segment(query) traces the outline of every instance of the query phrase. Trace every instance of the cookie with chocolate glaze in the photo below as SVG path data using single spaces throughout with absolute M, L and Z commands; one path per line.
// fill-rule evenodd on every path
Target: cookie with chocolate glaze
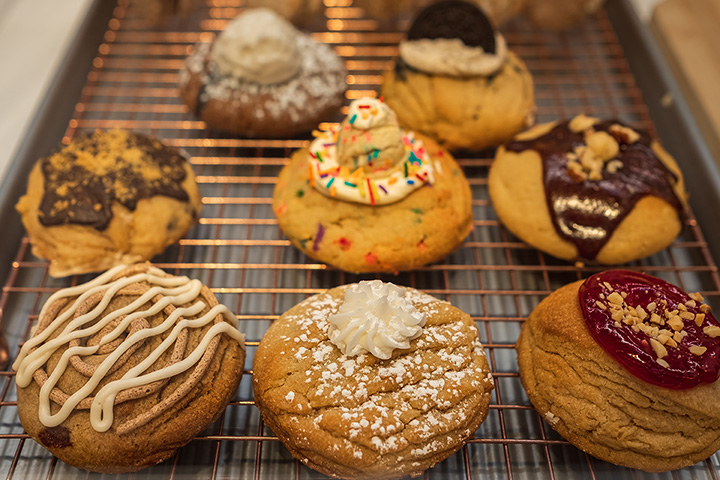
M 489 21 L 479 8 L 467 2 L 453 0 L 432 5 L 419 14 L 408 33 L 408 38 L 400 44 L 400 55 L 393 69 L 385 72 L 382 93 L 385 100 L 397 113 L 401 124 L 407 128 L 430 136 L 449 149 L 483 149 L 503 143 L 511 139 L 513 135 L 532 124 L 535 110 L 532 78 L 523 61 L 509 50 L 502 35 L 494 31 Z
M 272 324 L 262 339 L 255 356 L 253 383 L 256 403 L 265 422 L 295 457 L 311 468 L 334 477 L 357 480 L 400 478 L 406 475 L 417 476 L 461 448 L 487 416 L 493 382 L 476 327 L 471 317 L 449 304 L 410 288 L 375 281 L 334 288 L 309 298 L 292 308 Z M 350 334 L 352 319 L 365 314 L 370 316 L 364 326 L 372 325 L 367 341 L 353 342 L 360 336 Z M 376 317 L 372 306 L 384 313 Z
M 104 270 L 120 263 L 131 263 L 149 259 L 180 239 L 196 221 L 201 209 L 200 197 L 192 168 L 181 152 L 145 135 L 116 129 L 79 135 L 56 153 L 37 162 L 29 177 L 27 193 L 20 199 L 16 207 L 29 234 L 34 255 L 50 260 L 50 274 L 56 277 Z
M 42 310 L 32 336 L 23 346 L 13 367 L 16 371 L 18 414 L 24 429 L 30 436 L 67 464 L 95 472 L 118 473 L 135 471 L 164 461 L 220 416 L 237 389 L 243 372 L 245 353 L 244 340 L 237 328 L 237 317 L 217 300 L 209 289 L 197 280 L 169 275 L 148 263 L 129 266 L 117 266 L 88 283 L 58 291 L 49 298 Z
M 720 412 L 716 405 L 720 390 L 720 325 L 699 294 L 688 294 L 662 280 L 636 272 L 618 270 L 604 272 L 560 288 L 539 304 L 525 322 L 516 346 L 520 378 L 532 404 L 549 425 L 574 445 L 593 456 L 615 464 L 652 472 L 668 471 L 692 465 L 709 457 L 720 448 Z
M 616 120 L 601 121 L 581 114 L 568 121 L 541 125 L 529 130 L 498 150 L 489 174 L 488 184 L 490 196 L 499 218 L 510 231 L 527 243 L 553 256 L 567 260 L 594 261 L 604 264 L 621 264 L 651 255 L 670 245 L 682 228 L 687 195 L 680 170 L 672 157 L 644 131 L 627 126 Z

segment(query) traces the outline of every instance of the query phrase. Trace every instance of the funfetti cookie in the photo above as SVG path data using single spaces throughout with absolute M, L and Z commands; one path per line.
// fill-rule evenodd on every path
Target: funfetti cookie
M 393 272 L 412 269 L 440 260 L 458 247 L 472 228 L 471 195 L 467 180 L 450 154 L 431 140 L 400 128 L 394 112 L 379 99 L 356 99 L 350 106 L 348 116 L 338 128 L 316 133 L 317 137 L 308 148 L 296 152 L 279 175 L 273 197 L 273 208 L 281 228 L 294 245 L 313 258 L 350 272 Z

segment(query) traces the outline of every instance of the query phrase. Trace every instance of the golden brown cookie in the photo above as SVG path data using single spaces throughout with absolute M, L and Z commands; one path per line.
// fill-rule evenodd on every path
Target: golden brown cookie
M 553 256 L 567 260 L 589 260 L 604 264 L 620 264 L 651 255 L 670 245 L 682 229 L 686 197 L 682 175 L 676 163 L 664 149 L 644 131 L 629 127 L 616 120 L 601 121 L 581 114 L 569 121 L 540 125 L 518 136 L 513 142 L 499 148 L 489 174 L 488 184 L 490 196 L 499 218 L 509 230 L 525 242 Z
M 471 195 L 469 185 L 460 168 L 450 154 L 426 137 L 415 136 L 399 129 L 391 111 L 386 115 L 390 126 L 374 125 L 368 130 L 359 128 L 362 112 L 384 110 L 385 106 L 372 98 L 353 102 L 350 115 L 338 129 L 319 134 L 309 148 L 297 151 L 280 174 L 273 194 L 273 207 L 280 227 L 293 244 L 310 257 L 350 272 L 393 272 L 412 269 L 440 260 L 458 247 L 472 228 Z
M 516 346 L 521 381 L 532 403 L 544 419 L 560 434 L 577 447 L 598 458 L 619 465 L 655 472 L 666 471 L 692 465 L 710 456 L 720 448 L 720 412 L 716 405 L 720 390 L 718 371 L 720 364 L 720 327 L 698 294 L 688 295 L 662 280 L 634 272 L 608 271 L 560 288 L 539 304 L 526 321 Z
M 384 479 L 419 474 L 458 450 L 472 435 L 486 417 L 493 383 L 475 325 L 470 317 L 451 305 L 412 289 L 385 284 L 377 280 L 332 289 L 301 302 L 273 323 L 261 341 L 254 359 L 254 384 L 255 400 L 264 420 L 295 457 L 308 466 L 325 474 L 348 479 Z M 395 319 L 402 319 L 404 330 L 414 332 L 403 347 L 394 350 L 382 347 L 400 340 L 393 329 Z M 352 320 L 362 315 L 373 330 L 363 337 L 352 329 Z M 374 316 L 373 305 L 385 312 L 381 317 Z M 338 344 L 346 351 L 357 355 L 343 354 Z
M 206 122 L 209 127 L 245 136 L 264 137 L 286 137 L 312 130 L 320 121 L 327 121 L 338 113 L 345 100 L 346 72 L 342 61 L 328 45 L 314 41 L 310 36 L 294 29 L 287 21 L 269 9 L 255 9 L 246 11 L 231 22 L 225 31 L 219 34 L 212 43 L 198 43 L 180 73 L 179 89 L 182 99 L 196 116 Z
M 58 291 L 50 297 L 42 310 L 32 336 L 24 345 L 13 367 L 16 371 L 18 412 L 22 425 L 28 434 L 64 462 L 86 470 L 108 473 L 130 472 L 159 463 L 168 458 L 221 415 L 237 388 L 243 372 L 245 354 L 244 339 L 238 331 L 236 316 L 217 301 L 209 289 L 196 280 L 172 276 L 146 263 L 127 267 L 119 265 L 86 284 Z
M 28 232 L 36 256 L 50 260 L 50 274 L 56 277 L 104 270 L 120 263 L 131 263 L 149 259 L 180 239 L 195 222 L 201 209 L 201 201 L 192 168 L 181 152 L 145 135 L 116 129 L 79 135 L 58 152 L 37 162 L 29 177 L 27 193 L 19 201 L 16 207 Z
M 396 111 L 400 122 L 404 127 L 430 136 L 449 149 L 482 149 L 509 141 L 513 135 L 532 124 L 535 110 L 532 79 L 522 60 L 508 50 L 502 35 L 493 31 L 491 24 L 478 7 L 466 2 L 446 0 L 432 5 L 419 14 L 408 34 L 408 39 L 400 44 L 400 55 L 394 68 L 384 74 L 382 94 L 388 105 Z

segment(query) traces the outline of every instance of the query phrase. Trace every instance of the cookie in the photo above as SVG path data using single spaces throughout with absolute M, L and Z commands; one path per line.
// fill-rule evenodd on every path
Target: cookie
M 318 134 L 308 149 L 297 151 L 280 173 L 273 195 L 273 209 L 280 227 L 293 244 L 310 257 L 350 272 L 393 272 L 412 269 L 440 260 L 458 247 L 472 228 L 471 195 L 468 183 L 461 170 L 450 154 L 426 137 L 416 136 L 399 128 L 394 112 L 376 99 L 358 99 L 351 104 L 348 116 L 340 126 Z
M 531 1 L 526 0 L 524 4 L 524 14 L 532 20 L 535 25 L 542 29 L 553 30 L 564 30 L 575 27 L 585 21 L 587 17 L 602 7 L 604 0 L 553 0 Z
M 611 463 L 652 472 L 661 472 L 689 466 L 707 458 L 720 448 L 720 412 L 715 405 L 720 392 L 720 325 L 699 294 L 687 294 L 667 282 L 641 273 L 616 270 L 600 273 L 561 288 L 540 303 L 525 322 L 516 346 L 520 378 L 531 402 L 553 429 L 583 451 Z
M 619 264 L 646 257 L 670 245 L 682 228 L 687 196 L 681 172 L 672 157 L 644 131 L 629 127 L 616 120 L 601 121 L 581 114 L 569 121 L 541 125 L 522 134 L 514 141 L 498 149 L 488 180 L 490 197 L 500 220 L 520 239 L 546 253 L 565 260 L 587 260 L 605 264 Z
M 286 137 L 310 130 L 319 123 L 335 116 L 345 101 L 346 72 L 342 61 L 328 45 L 316 42 L 310 36 L 298 31 L 287 21 L 269 9 L 252 9 L 244 12 L 233 20 L 211 43 L 198 43 L 180 73 L 179 85 L 181 97 L 195 115 L 211 128 L 251 137 Z
M 181 152 L 145 135 L 116 129 L 79 135 L 56 153 L 37 162 L 29 176 L 27 193 L 20 199 L 16 207 L 28 232 L 34 255 L 50 260 L 50 274 L 55 277 L 100 271 L 122 263 L 131 263 L 149 259 L 180 239 L 197 220 L 201 207 L 200 197 L 191 166 Z
M 169 275 L 149 264 L 118 266 L 87 283 L 58 291 L 49 298 L 42 310 L 31 337 L 23 346 L 13 367 L 16 371 L 18 413 L 25 432 L 67 464 L 95 472 L 114 473 L 130 472 L 159 463 L 168 458 L 220 416 L 238 387 L 243 371 L 245 354 L 244 339 L 237 329 L 237 319 L 227 307 L 218 304 L 211 291 L 197 280 Z
M 254 359 L 253 382 L 256 403 L 265 422 L 294 456 L 308 466 L 325 474 L 346 479 L 374 479 L 397 478 L 406 475 L 416 476 L 461 448 L 487 416 L 493 382 L 475 324 L 469 316 L 449 304 L 414 290 L 374 280 L 335 288 L 305 300 L 288 311 L 272 324 L 261 341 Z
M 432 5 L 419 14 L 409 31 L 407 40 L 400 43 L 400 56 L 393 69 L 385 72 L 382 93 L 385 100 L 397 113 L 401 126 L 430 136 L 449 149 L 483 149 L 508 141 L 518 132 L 532 124 L 535 110 L 532 78 L 521 59 L 508 50 L 503 36 L 493 30 L 488 20 L 479 8 L 469 3 L 453 0 Z

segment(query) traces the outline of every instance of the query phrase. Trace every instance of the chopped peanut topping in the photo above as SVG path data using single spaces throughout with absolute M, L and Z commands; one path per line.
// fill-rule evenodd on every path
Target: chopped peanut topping
M 698 292 L 693 292 L 695 293 L 689 293 L 688 295 L 694 300 L 698 302 L 702 302 L 704 301 L 704 297 Z
M 703 328 L 703 332 L 708 336 L 712 338 L 716 338 L 716 337 L 720 336 L 720 327 L 716 326 L 712 325 L 714 326 L 707 326 Z
M 650 344 L 653 349 L 657 355 L 660 360 L 668 354 L 667 350 L 662 343 L 657 340 L 653 338 L 650 338 Z
M 665 368 L 669 368 L 670 366 L 668 362 L 660 358 L 656 359 L 657 363 Z
M 596 306 L 599 308 L 604 310 L 607 309 L 606 305 L 601 302 L 599 301 L 600 300 L 596 301 Z
M 621 138 L 624 143 L 631 144 L 636 142 L 640 139 L 640 135 L 635 131 L 630 128 L 623 126 L 619 124 L 613 124 L 608 129 L 611 133 Z
M 681 312 L 680 313 L 680 317 L 687 320 L 694 320 L 695 316 L 695 314 L 691 312 L 685 311 Z
M 706 315 L 705 313 L 696 314 L 694 320 L 697 326 L 700 327 L 704 321 Z
M 618 293 L 616 292 L 612 292 L 608 297 L 608 301 L 616 305 L 621 305 L 623 304 L 623 300 L 622 296 Z
M 667 323 L 673 330 L 678 331 L 682 330 L 684 326 L 684 322 L 682 320 L 679 316 L 673 316 L 673 317 L 669 319 Z
M 694 354 L 694 355 L 699 356 L 703 354 L 707 351 L 707 347 L 694 345 L 689 347 L 689 351 Z
M 582 132 L 590 128 L 594 125 L 599 122 L 599 119 L 581 114 L 571 119 L 568 125 L 570 130 L 576 133 Z

